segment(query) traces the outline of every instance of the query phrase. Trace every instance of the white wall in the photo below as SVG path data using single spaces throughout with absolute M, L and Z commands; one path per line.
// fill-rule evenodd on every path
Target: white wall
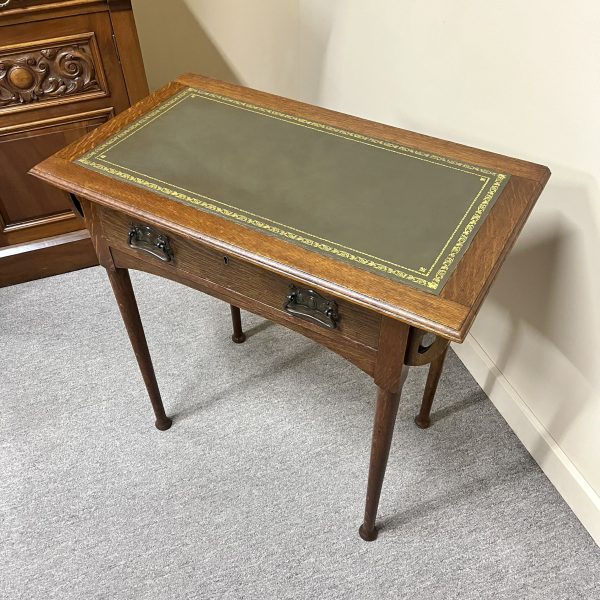
M 554 174 L 473 327 L 472 338 L 456 350 L 596 540 L 600 543 L 600 280 L 597 267 L 600 251 L 600 1 L 572 0 L 567 8 L 557 0 L 428 0 L 253 0 L 173 0 L 163 3 L 136 0 L 133 4 L 151 87 L 158 87 L 182 71 L 195 71 L 398 126 L 546 164 Z

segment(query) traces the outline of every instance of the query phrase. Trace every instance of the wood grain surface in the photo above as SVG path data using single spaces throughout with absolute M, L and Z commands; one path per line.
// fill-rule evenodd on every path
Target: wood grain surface
M 483 301 L 498 270 L 516 239 L 550 174 L 546 167 L 441 140 L 242 87 L 194 75 L 184 75 L 34 168 L 32 173 L 44 180 L 107 207 L 126 213 L 190 241 L 229 255 L 345 299 L 350 302 L 452 340 L 462 341 Z M 77 158 L 188 85 L 354 132 L 379 138 L 511 174 L 511 179 L 439 297 L 401 284 L 224 219 L 175 202 L 169 202 L 153 193 L 90 171 L 71 162 Z
M 0 11 L 0 61 L 3 65 L 0 81 L 0 220 L 0 287 L 98 264 L 88 233 L 72 211 L 67 194 L 28 175 L 28 170 L 35 164 L 112 117 L 146 95 L 148 91 L 130 5 L 127 0 L 121 0 L 117 6 L 104 0 L 13 0 Z

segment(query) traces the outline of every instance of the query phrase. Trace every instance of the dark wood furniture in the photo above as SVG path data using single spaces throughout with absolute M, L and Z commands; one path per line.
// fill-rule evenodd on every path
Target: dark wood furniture
M 449 341 L 463 341 L 492 282 L 550 175 L 546 167 L 478 150 L 198 76 L 184 75 L 33 169 L 34 175 L 72 194 L 74 202 L 90 232 L 100 264 L 106 268 L 151 398 L 159 430 L 172 425 L 164 410 L 127 271 L 134 268 L 177 281 L 231 303 L 235 342 L 243 339 L 238 308 L 254 312 L 302 334 L 333 350 L 373 377 L 378 390 L 364 520 L 359 533 L 365 541 L 377 537 L 375 521 L 402 386 L 410 365 L 433 364 L 418 424 L 427 425 L 430 404 Z M 442 161 L 450 168 L 474 166 L 475 172 L 511 175 L 453 272 L 433 294 L 432 287 L 412 286 L 368 270 L 362 260 L 356 263 L 304 247 L 307 233 L 298 241 L 248 225 L 262 222 L 255 214 L 245 225 L 230 211 L 207 204 L 202 211 L 192 204 L 205 201 L 158 179 L 122 165 L 109 166 L 114 148 L 125 149 L 143 123 L 147 134 L 165 106 L 174 106 L 190 90 L 194 94 L 247 111 L 292 123 L 282 147 L 275 145 L 275 154 L 293 152 L 306 127 L 363 144 L 415 156 L 427 163 Z M 174 166 L 183 177 L 208 165 L 224 140 L 213 136 L 207 153 L 184 158 Z M 236 170 L 225 170 L 240 202 L 246 191 Z M 173 157 L 158 143 L 156 168 Z M 198 176 L 201 186 L 209 185 L 213 173 Z M 267 175 L 263 170 L 256 184 L 261 191 Z M 203 131 L 214 125 L 212 118 L 199 124 Z M 227 181 L 217 179 L 216 188 L 223 189 Z M 358 147 L 342 146 L 342 151 L 359 151 Z M 253 126 L 262 127 L 266 122 L 254 119 Z M 292 212 L 298 207 L 286 204 L 284 210 Z M 321 137 L 316 143 L 337 143 Z M 230 137 L 237 146 L 237 130 Z M 170 153 L 178 150 L 171 139 Z M 410 201 L 407 210 L 418 205 Z M 303 174 L 311 179 L 310 169 Z
M 27 171 L 41 160 L 93 129 L 146 95 L 148 90 L 130 2 L 109 0 L 3 0 L 0 7 L 0 287 L 97 264 L 97 259 L 87 231 L 73 213 L 67 194 L 29 176 Z

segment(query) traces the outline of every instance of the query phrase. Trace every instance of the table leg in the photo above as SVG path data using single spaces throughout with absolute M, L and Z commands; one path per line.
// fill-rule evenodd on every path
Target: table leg
M 374 541 L 379 533 L 375 526 L 376 516 L 395 425 L 401 391 L 390 392 L 378 386 L 378 394 L 373 428 L 371 452 L 365 509 L 364 521 L 359 530 L 360 537 L 366 541 Z M 402 384 L 409 370 L 405 366 L 402 380 Z
M 107 269 L 108 276 L 124 322 L 141 372 L 150 398 L 156 419 L 155 426 L 160 430 L 168 430 L 172 423 L 171 419 L 166 416 L 154 371 L 137 305 L 129 275 L 128 270 L 121 268 Z
M 448 348 L 448 344 L 443 352 L 436 358 L 432 361 L 430 365 L 424 393 L 419 414 L 415 418 L 415 422 L 418 427 L 424 429 L 430 427 L 430 414 L 433 402 L 443 367 Z
M 232 320 L 233 331 L 232 338 L 233 342 L 238 343 L 242 343 L 246 340 L 246 336 L 242 330 L 241 317 L 240 309 L 236 306 L 230 305 Z

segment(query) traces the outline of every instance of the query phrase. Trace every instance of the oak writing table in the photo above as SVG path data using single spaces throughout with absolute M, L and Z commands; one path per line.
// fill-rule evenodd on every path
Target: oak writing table
M 159 429 L 168 429 L 172 422 L 165 414 L 127 269 L 137 269 L 175 280 L 228 302 L 232 307 L 235 342 L 243 341 L 239 307 L 295 330 L 336 352 L 373 377 L 378 389 L 364 519 L 359 532 L 365 541 L 377 538 L 375 521 L 402 386 L 410 365 L 432 364 L 418 424 L 426 427 L 437 380 L 449 341 L 462 342 L 502 262 L 512 246 L 551 173 L 546 167 L 470 148 L 195 75 L 184 75 L 34 168 L 33 174 L 70 193 L 75 207 L 88 227 L 100 264 L 106 268 L 148 391 Z

